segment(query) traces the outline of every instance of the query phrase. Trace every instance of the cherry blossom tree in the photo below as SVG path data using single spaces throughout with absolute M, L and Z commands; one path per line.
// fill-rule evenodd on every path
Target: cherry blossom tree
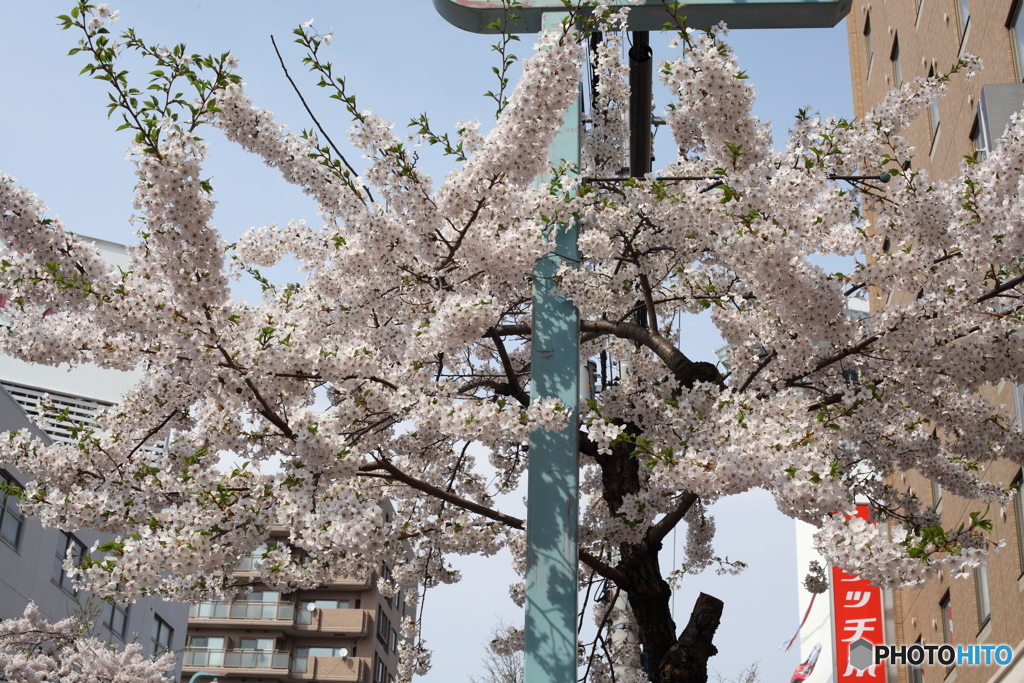
M 131 642 L 120 651 L 90 635 L 88 623 L 75 618 L 68 618 L 52 624 L 40 615 L 35 604 L 30 602 L 21 618 L 0 622 L 0 680 L 16 683 L 39 683 L 43 681 L 58 681 L 62 683 L 166 683 L 167 672 L 172 671 L 175 664 L 174 653 L 168 652 L 154 658 L 143 656 L 141 644 Z
M 980 512 L 969 527 L 943 531 L 934 510 L 889 484 L 897 470 L 915 469 L 980 506 L 1007 504 L 1007 486 L 982 480 L 985 464 L 1001 457 L 1024 463 L 1024 437 L 1005 414 L 976 395 L 979 388 L 1015 374 L 1024 362 L 1020 330 L 1024 240 L 1020 219 L 1024 129 L 1016 119 L 988 159 L 968 158 L 955 180 L 936 180 L 910 167 L 914 152 L 900 134 L 952 78 L 968 77 L 979 65 L 968 56 L 944 75 L 907 83 L 860 121 L 835 120 L 800 111 L 783 151 L 772 149 L 770 129 L 750 114 L 754 92 L 725 42 L 725 27 L 692 32 L 670 5 L 665 18 L 678 28 L 678 57 L 661 65 L 660 77 L 677 98 L 666 116 L 680 154 L 656 175 L 618 179 L 627 155 L 627 68 L 620 59 L 621 15 L 602 5 L 541 37 L 490 131 L 462 121 L 455 136 L 437 132 L 426 118 L 415 122 L 417 140 L 455 158 L 459 166 L 436 186 L 391 123 L 360 106 L 323 56 L 330 38 L 309 25 L 296 29 L 313 74 L 351 116 L 349 139 L 366 160 L 359 172 L 322 132 L 291 133 L 249 99 L 230 54 L 208 57 L 146 43 L 130 30 L 114 38 L 107 6 L 81 3 L 62 21 L 83 34 L 78 49 L 111 92 L 111 110 L 133 134 L 138 241 L 127 271 L 113 270 L 12 176 L 0 175 L 0 230 L 9 246 L 0 268 L 10 334 L 0 337 L 2 351 L 29 362 L 146 370 L 141 381 L 91 427 L 75 427 L 78 444 L 44 446 L 22 431 L 3 440 L 0 459 L 30 476 L 21 507 L 53 527 L 96 529 L 118 537 L 79 569 L 81 585 L 121 601 L 150 593 L 188 601 L 244 589 L 231 575 L 241 558 L 266 545 L 259 581 L 286 592 L 394 562 L 393 578 L 380 586 L 415 605 L 422 588 L 456 579 L 447 557 L 509 548 L 524 571 L 525 521 L 499 509 L 495 499 L 520 487 L 531 430 L 580 425 L 580 586 L 606 579 L 627 593 L 655 683 L 676 681 L 686 654 L 670 612 L 668 575 L 696 574 L 716 564 L 707 504 L 757 487 L 770 491 L 783 513 L 818 526 L 817 545 L 828 561 L 886 586 L 918 582 L 944 568 L 961 575 L 984 560 L 990 525 Z M 530 397 L 531 270 L 550 233 L 578 220 L 582 259 L 559 273 L 560 289 L 580 309 L 582 353 L 611 367 L 580 415 Z M 212 226 L 213 186 L 202 175 L 210 126 L 263 161 L 318 202 L 321 222 L 262 226 L 227 245 Z M 549 168 L 546 153 L 576 92 L 587 58 L 600 76 L 582 163 Z M 686 316 L 708 311 L 729 345 L 729 373 L 683 354 L 672 340 Z M 614 666 L 636 654 L 614 649 L 600 635 L 581 660 L 591 681 L 611 681 Z M 430 666 L 411 617 L 402 626 L 402 681 Z M 681 567 L 663 568 L 657 555 L 665 536 L 685 520 L 689 545 Z M 149 84 L 134 85 L 117 60 L 130 51 L 154 62 Z M 850 298 L 909 291 L 865 318 L 849 315 Z M 288 255 L 300 262 L 304 280 L 273 283 L 260 272 Z M 816 253 L 862 258 L 851 273 L 829 273 L 808 259 Z M 265 291 L 256 305 L 229 297 L 232 278 L 255 278 Z M 856 499 L 868 499 L 881 525 L 851 517 Z M 605 42 L 588 53 L 585 38 L 594 27 L 605 30 Z M 610 607 L 598 605 L 596 622 L 607 627 Z M 272 528 L 287 529 L 287 543 L 272 540 Z

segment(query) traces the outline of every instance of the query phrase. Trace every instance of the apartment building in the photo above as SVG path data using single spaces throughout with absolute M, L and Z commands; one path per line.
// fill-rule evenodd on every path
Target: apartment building
M 182 682 L 201 671 L 221 674 L 223 680 L 256 683 L 291 680 L 348 683 L 394 683 L 396 677 L 400 621 L 405 609 L 401 594 L 388 598 L 377 590 L 378 578 L 389 579 L 389 567 L 383 562 L 378 571 L 371 571 L 362 579 L 341 578 L 313 590 L 302 590 L 284 594 L 257 586 L 243 598 L 232 601 L 213 601 L 192 605 L 189 612 L 188 642 L 184 654 Z M 264 550 L 257 550 L 238 567 L 236 577 L 255 581 Z M 280 531 L 283 542 L 287 533 Z
M 0 619 L 20 617 L 29 601 L 34 601 L 46 618 L 54 622 L 75 615 L 97 616 L 94 632 L 97 637 L 116 646 L 138 641 L 147 655 L 184 648 L 187 626 L 188 605 L 146 597 L 128 606 L 102 602 L 85 592 L 76 591 L 63 565 L 68 548 L 79 557 L 95 544 L 111 538 L 91 531 L 66 532 L 44 528 L 38 520 L 24 518 L 18 508 L 17 497 L 0 495 Z M 138 372 L 120 372 L 86 365 L 72 370 L 30 364 L 0 354 L 0 432 L 28 429 L 45 442 L 72 442 L 64 425 L 50 420 L 41 431 L 30 418 L 38 415 L 38 400 L 47 393 L 54 402 L 67 408 L 76 421 L 92 423 L 97 412 L 113 403 L 140 378 Z M 96 239 L 97 246 L 111 264 L 127 267 L 127 258 L 123 246 Z M 9 485 L 23 486 L 26 478 L 15 469 L 0 470 L 0 478 Z M 175 676 L 181 672 L 181 660 L 179 656 Z
M 1012 113 L 1024 107 L 1024 21 L 1020 0 L 854 0 L 847 22 L 855 113 L 858 117 L 873 108 L 892 89 L 911 79 L 946 72 L 964 53 L 981 56 L 985 70 L 971 82 L 953 78 L 949 95 L 932 103 L 904 134 L 916 149 L 913 168 L 926 169 L 932 178 L 942 179 L 956 175 L 963 156 L 993 150 Z M 897 591 L 892 595 L 890 616 L 896 644 L 1010 645 L 1014 652 L 1012 665 L 905 665 L 892 672 L 900 683 L 936 682 L 991 683 L 1024 681 L 1024 564 L 1024 504 L 1018 492 L 1011 506 L 994 514 L 993 537 L 1008 541 L 1002 553 L 990 555 L 987 568 L 976 570 L 973 580 L 935 579 L 922 588 Z M 963 523 L 979 505 L 948 494 L 914 471 L 901 474 L 896 484 L 911 490 L 939 510 L 946 529 Z M 982 393 L 1024 423 L 1024 400 L 1020 389 L 1009 378 Z M 985 481 L 1021 483 L 1021 466 L 1003 460 L 986 468 Z M 871 307 L 883 306 L 902 294 L 898 292 L 874 292 Z

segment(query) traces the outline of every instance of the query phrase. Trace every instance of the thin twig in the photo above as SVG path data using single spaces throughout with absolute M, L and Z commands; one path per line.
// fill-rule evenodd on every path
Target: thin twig
M 320 132 L 328 143 L 348 169 L 354 176 L 358 177 L 359 175 L 336 146 L 311 110 L 304 97 L 289 73 L 282 56 L 277 46 L 273 35 L 271 35 L 271 40 L 284 74 L 299 98 L 303 106 Z M 375 201 L 369 188 L 363 185 L 362 189 L 364 190 L 371 203 Z

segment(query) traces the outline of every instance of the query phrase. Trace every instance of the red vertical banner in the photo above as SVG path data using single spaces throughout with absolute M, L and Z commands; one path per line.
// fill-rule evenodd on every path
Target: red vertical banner
M 834 648 L 836 667 L 837 683 L 886 683 L 886 668 L 884 663 L 874 664 L 874 646 L 885 644 L 884 631 L 884 616 L 882 591 L 868 581 L 849 574 L 837 567 L 832 567 L 832 613 L 834 622 Z M 857 505 L 857 516 L 869 521 L 869 506 Z

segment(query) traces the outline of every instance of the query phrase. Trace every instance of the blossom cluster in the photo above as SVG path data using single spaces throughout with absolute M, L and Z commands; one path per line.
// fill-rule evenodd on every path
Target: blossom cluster
M 154 658 L 145 657 L 141 643 L 130 643 L 120 651 L 95 638 L 83 635 L 88 626 L 71 617 L 52 624 L 41 616 L 36 605 L 30 601 L 22 618 L 0 622 L 0 678 L 15 683 L 41 683 L 45 681 L 59 681 L 63 683 L 164 683 L 175 665 L 175 653 L 167 652 Z

